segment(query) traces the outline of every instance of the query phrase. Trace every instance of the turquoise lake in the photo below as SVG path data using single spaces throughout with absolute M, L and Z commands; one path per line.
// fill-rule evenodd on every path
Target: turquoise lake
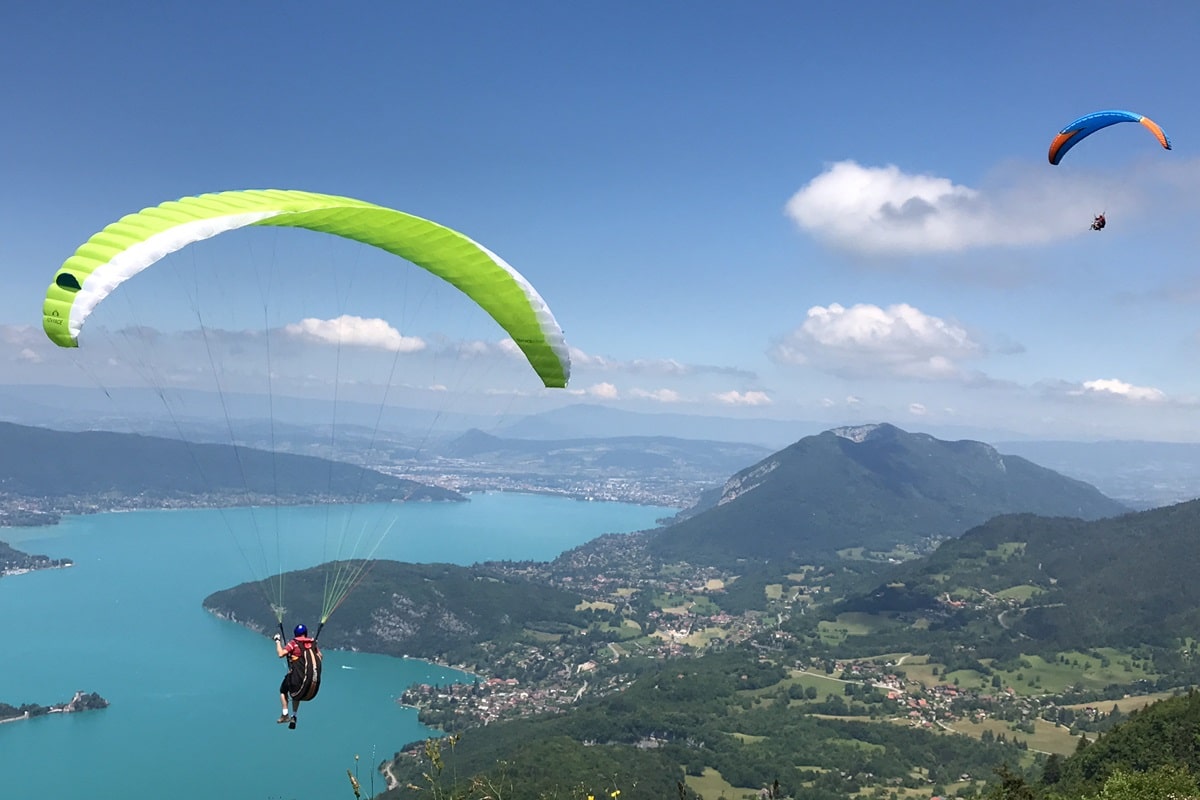
M 97 691 L 113 704 L 103 711 L 47 717 L 0 725 L 0 774 L 9 797 L 260 798 L 307 800 L 353 797 L 345 772 L 356 769 L 365 790 L 385 788 L 374 767 L 406 743 L 432 734 L 395 701 L 412 682 L 447 683 L 464 678 L 463 673 L 418 660 L 328 650 L 320 697 L 303 707 L 296 731 L 275 723 L 282 666 L 271 640 L 209 615 L 200 605 L 207 594 L 257 577 L 234 539 L 266 510 L 202 510 L 102 514 L 68 518 L 56 527 L 0 530 L 0 538 L 27 552 L 74 559 L 75 567 L 0 578 L 0 702 L 50 704 L 68 700 L 76 690 Z M 287 531 L 287 569 L 320 564 L 327 533 L 343 522 L 360 527 L 373 516 L 397 521 L 375 556 L 405 561 L 468 564 L 489 559 L 547 560 L 600 534 L 648 529 L 667 509 L 530 495 L 472 494 L 471 503 L 271 509 L 272 523 Z

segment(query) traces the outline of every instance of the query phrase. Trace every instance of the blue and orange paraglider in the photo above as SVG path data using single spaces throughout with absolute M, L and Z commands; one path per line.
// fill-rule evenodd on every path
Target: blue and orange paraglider
M 1067 152 L 1083 139 L 1098 131 L 1118 123 L 1129 122 L 1139 123 L 1153 134 L 1164 149 L 1171 150 L 1171 144 L 1169 139 L 1161 127 L 1148 117 L 1128 111 L 1116 110 L 1105 110 L 1086 115 L 1070 123 L 1059 132 L 1050 145 L 1048 156 L 1050 164 L 1058 165 Z
M 1096 132 L 1116 124 L 1127 122 L 1138 123 L 1153 134 L 1161 146 L 1167 150 L 1172 149 L 1170 141 L 1163 129 L 1154 121 L 1143 115 L 1128 111 L 1118 110 L 1105 110 L 1092 113 L 1079 118 L 1066 125 L 1052 140 L 1048 154 L 1048 159 L 1051 165 L 1058 165 L 1069 150 L 1081 141 Z M 1103 230 L 1107 223 L 1105 213 L 1101 212 L 1093 218 L 1090 229 L 1094 231 Z

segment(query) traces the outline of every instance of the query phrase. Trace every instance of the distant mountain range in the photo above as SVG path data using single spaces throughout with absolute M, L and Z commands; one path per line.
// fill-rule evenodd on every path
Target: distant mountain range
M 66 432 L 0 422 L 0 495 L 51 498 L 90 497 L 175 499 L 206 496 L 233 505 L 269 497 L 281 502 L 432 500 L 464 500 L 457 493 L 355 466 L 320 458 L 214 444 L 195 444 L 172 439 L 97 431 Z
M 327 430 L 335 417 L 338 425 L 391 434 L 449 439 L 475 428 L 503 438 L 553 440 L 651 436 L 753 444 L 774 450 L 831 427 L 829 422 L 732 417 L 666 412 L 654 413 L 629 411 L 596 404 L 578 403 L 530 414 L 465 414 L 446 408 L 414 408 L 340 400 L 335 405 L 327 400 L 274 395 L 271 400 L 276 427 L 283 429 Z M 118 387 L 98 388 L 19 385 L 0 385 L 0 420 L 71 430 L 101 428 L 129 431 L 130 420 L 137 420 L 137 432 L 176 435 L 178 426 L 193 440 L 203 433 L 227 438 L 226 415 L 238 422 L 265 417 L 269 404 L 264 396 L 171 389 L 169 407 L 155 390 Z M 1016 434 L 971 428 L 937 430 L 941 435 L 958 437 L 1020 439 Z
M 1005 441 L 994 443 L 999 452 L 1021 456 L 1049 468 L 1093 484 L 1107 495 L 1139 509 L 1158 507 L 1200 497 L 1200 444 L 1138 441 L 1073 442 L 1069 441 Z
M 820 561 L 832 559 L 854 547 L 885 554 L 899 548 L 918 549 L 937 539 L 955 536 L 997 515 L 1018 512 L 1095 519 L 1125 513 L 1128 508 L 1081 481 L 1068 478 L 1016 456 L 1003 456 L 990 446 L 976 441 L 944 441 L 884 424 L 836 429 L 805 438 L 738 473 L 729 480 L 714 505 L 655 534 L 650 550 L 662 558 L 720 565 L 735 565 L 739 559 Z
M 334 458 L 375 446 L 425 459 L 443 444 L 474 429 L 508 440 L 594 440 L 640 436 L 756 445 L 771 452 L 834 426 L 828 422 L 725 417 L 675 413 L 632 412 L 594 404 L 574 404 L 534 414 L 472 414 L 443 409 L 406 408 L 340 400 L 335 407 L 326 400 L 278 396 L 271 399 L 274 421 L 266 419 L 268 405 L 262 396 L 174 390 L 169 395 L 171 410 L 156 392 L 143 389 L 0 385 L 0 420 L 64 430 L 112 430 L 229 444 L 229 414 L 238 444 Z M 943 439 L 968 439 L 990 443 L 1002 453 L 1016 455 L 1097 486 L 1103 493 L 1135 508 L 1148 508 L 1200 497 L 1200 443 L 1035 441 L 1010 431 L 964 426 L 927 428 L 925 432 Z
M 730 418 L 672 413 L 640 413 L 587 404 L 576 404 L 570 406 L 534 414 L 500 426 L 496 430 L 497 435 L 514 438 L 543 440 L 549 439 L 604 438 L 623 436 L 662 436 L 674 438 L 749 443 L 776 450 L 804 435 L 818 432 L 827 426 L 817 422 Z

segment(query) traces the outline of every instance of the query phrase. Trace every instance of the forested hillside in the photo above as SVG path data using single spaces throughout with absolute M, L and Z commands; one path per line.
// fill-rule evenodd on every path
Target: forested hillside
M 1071 798 L 1094 794 L 1103 790 L 1105 783 L 1116 773 L 1151 773 L 1157 770 L 1182 771 L 1190 774 L 1190 785 L 1181 786 L 1193 794 L 1196 788 L 1195 777 L 1200 775 L 1200 695 L 1193 691 L 1186 695 L 1161 701 L 1133 714 L 1129 719 L 1065 759 L 1054 759 L 1043 771 L 1041 783 L 1048 791 Z
M 937 607 L 939 597 L 964 591 L 1002 593 L 1020 586 L 1025 600 L 1005 615 L 1004 624 L 1016 636 L 1065 648 L 1171 646 L 1177 639 L 1191 637 L 1200 627 L 1200 587 L 1194 579 L 1195 565 L 1200 562 L 1200 541 L 1194 533 L 1200 526 L 1200 500 L 1097 521 L 1018 515 L 999 517 L 941 545 L 931 556 L 896 567 L 873 593 L 846 601 L 846 609 L 878 612 L 901 611 Z
M 519 637 L 527 630 L 553 635 L 587 624 L 575 609 L 579 595 L 545 585 L 503 576 L 483 567 L 464 567 L 448 564 L 413 564 L 379 560 L 372 565 L 321 634 L 320 641 L 329 648 L 364 650 L 396 656 L 408 655 L 457 663 L 481 658 L 479 645 Z M 278 624 L 263 601 L 262 589 L 258 583 L 247 583 L 212 594 L 204 600 L 204 606 L 212 612 L 264 632 L 272 632 Z M 312 630 L 320 617 L 329 575 L 338 574 L 335 569 L 324 566 L 288 574 L 287 619 L 295 622 L 306 620 Z

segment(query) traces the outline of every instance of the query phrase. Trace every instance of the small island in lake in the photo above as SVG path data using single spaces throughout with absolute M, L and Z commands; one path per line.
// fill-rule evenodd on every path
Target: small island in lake
M 0 723 L 4 723 L 37 717 L 54 713 L 70 713 L 108 708 L 109 702 L 96 693 L 86 693 L 82 691 L 77 691 L 72 699 L 68 702 L 45 706 L 34 704 L 25 704 L 18 707 L 0 703 Z
M 0 576 L 19 574 L 30 572 L 35 570 L 61 568 L 73 566 L 73 561 L 69 559 L 52 559 L 44 555 L 30 555 L 11 547 L 6 542 L 0 541 Z

